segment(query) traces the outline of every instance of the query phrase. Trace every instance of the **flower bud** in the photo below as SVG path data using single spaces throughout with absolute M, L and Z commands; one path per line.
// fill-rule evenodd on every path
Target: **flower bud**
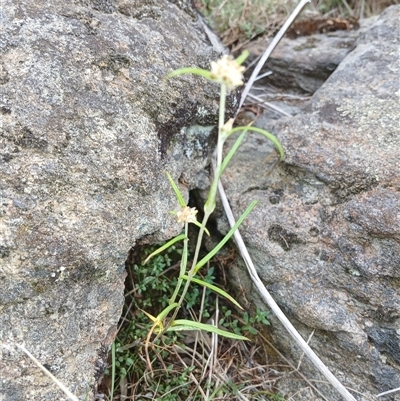
M 187 206 L 186 206 L 179 212 L 177 212 L 177 214 L 178 222 L 191 223 L 193 223 L 197 221 L 196 215 L 198 211 L 197 212 L 196 208 L 191 208 Z
M 228 90 L 232 90 L 239 86 L 243 85 L 243 73 L 246 68 L 240 65 L 230 56 L 225 55 L 222 58 L 215 62 L 213 60 L 211 63 L 211 75 L 212 79 L 216 81 L 224 84 L 227 86 Z

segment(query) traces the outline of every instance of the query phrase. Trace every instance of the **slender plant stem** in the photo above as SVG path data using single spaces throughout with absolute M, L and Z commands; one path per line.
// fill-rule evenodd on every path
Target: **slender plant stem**
M 185 226 L 185 235 L 186 239 L 183 242 L 183 251 L 180 266 L 180 272 L 177 284 L 174 291 L 173 295 L 170 300 L 169 303 L 170 305 L 174 303 L 181 287 L 183 280 L 181 277 L 185 274 L 187 266 L 188 254 L 188 224 L 186 221 Z
M 213 180 L 206 203 L 204 207 L 205 214 L 210 214 L 214 211 L 216 202 L 216 197 L 222 162 L 223 149 L 223 145 L 225 141 L 226 137 L 223 133 L 222 129 L 224 125 L 226 101 L 227 88 L 225 84 L 221 84 L 220 95 L 219 123 L 218 126 L 218 139 L 216 151 L 216 169 L 214 172 Z
M 226 100 L 227 88 L 225 84 L 221 84 L 220 93 L 220 98 L 219 121 L 218 132 L 217 155 L 217 165 L 216 163 L 217 169 L 221 165 L 222 161 L 222 156 L 223 144 L 224 140 L 222 134 L 222 127 L 224 126 L 225 122 L 225 116 Z M 219 178 L 219 174 L 215 174 L 214 178 L 215 179 L 213 180 L 218 182 Z
M 204 207 L 204 215 L 198 237 L 194 256 L 191 267 L 187 275 L 187 279 L 181 295 L 178 302 L 178 306 L 176 307 L 170 320 L 172 323 L 176 318 L 177 314 L 184 300 L 184 298 L 188 290 L 195 272 L 196 265 L 198 261 L 206 224 L 207 224 L 209 218 L 215 208 L 218 185 L 222 163 L 223 145 L 226 138 L 223 134 L 222 129 L 225 122 L 225 115 L 226 101 L 227 87 L 222 82 L 220 92 L 220 104 L 219 111 L 218 134 L 217 151 L 216 158 L 217 160 L 212 183 L 206 203 Z M 169 327 L 168 323 L 163 331 L 164 331 Z M 174 302 L 175 298 L 173 298 Z
M 170 320 L 171 324 L 174 321 L 181 306 L 184 300 L 184 298 L 189 288 L 192 279 L 194 275 L 195 268 L 198 258 L 202 240 L 204 233 L 204 228 L 207 221 L 209 217 L 209 214 L 205 214 L 202 223 L 199 233 L 196 248 L 195 254 L 191 268 L 187 275 L 188 277 L 186 281 L 185 286 L 183 290 L 180 299 L 179 297 L 178 305 L 175 309 L 171 319 Z M 169 325 L 168 323 L 162 332 L 164 332 L 168 329 Z
M 114 392 L 115 378 L 115 374 L 116 360 L 115 355 L 116 351 L 115 346 L 115 339 L 113 343 L 112 342 L 111 351 L 112 362 L 111 369 L 111 380 L 112 380 L 111 384 L 110 399 L 113 400 Z

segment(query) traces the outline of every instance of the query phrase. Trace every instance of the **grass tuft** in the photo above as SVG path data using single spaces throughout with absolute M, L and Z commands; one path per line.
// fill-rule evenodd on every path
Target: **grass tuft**
M 254 394 L 269 394 L 259 400 L 282 399 L 274 390 L 273 381 L 268 381 L 268 375 L 259 378 L 255 372 L 270 369 L 265 363 L 267 351 L 257 340 L 260 328 L 269 325 L 268 312 L 257 310 L 254 315 L 236 308 L 203 285 L 193 284 L 178 315 L 182 319 L 190 319 L 195 322 L 211 324 L 220 330 L 228 331 L 236 335 L 250 337 L 252 342 L 219 337 L 215 333 L 194 331 L 166 332 L 147 347 L 148 355 L 151 361 L 151 366 L 147 363 L 146 346 L 145 341 L 152 324 L 143 311 L 143 307 L 155 316 L 158 311 L 168 305 L 169 300 L 176 287 L 181 250 L 177 244 L 157 255 L 145 264 L 141 262 L 157 248 L 153 246 L 134 250 L 127 267 L 128 273 L 124 312 L 119 332 L 115 341 L 109 367 L 100 389 L 110 401 L 123 399 L 173 401 L 194 400 L 233 400 L 253 399 Z M 214 286 L 219 286 L 218 277 L 223 278 L 222 269 L 231 258 L 220 257 L 215 263 L 215 267 L 208 265 L 202 273 L 202 281 Z
M 235 52 L 239 50 L 244 44 L 259 36 L 269 37 L 275 34 L 284 21 L 299 2 L 295 0 L 198 0 L 194 3 L 198 9 L 205 17 L 212 28 L 219 33 L 223 42 Z M 314 17 L 344 18 L 351 17 L 358 19 L 365 18 L 379 14 L 386 8 L 394 4 L 399 4 L 400 0 L 315 0 L 308 7 L 301 19 L 308 19 Z

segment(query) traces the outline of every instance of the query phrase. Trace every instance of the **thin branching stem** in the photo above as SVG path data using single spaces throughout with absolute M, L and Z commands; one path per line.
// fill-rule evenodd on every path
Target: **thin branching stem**
M 199 233 L 198 238 L 195 254 L 191 268 L 187 275 L 188 277 L 186 281 L 185 286 L 183 290 L 180 299 L 179 297 L 178 305 L 175 309 L 171 319 L 170 320 L 171 324 L 175 320 L 178 312 L 184 300 L 184 298 L 188 290 L 191 283 L 191 279 L 193 278 L 194 274 L 195 267 L 198 259 L 201 243 L 202 238 L 204 234 L 204 228 L 209 216 L 205 214 L 202 223 Z M 162 332 L 164 332 L 168 329 L 169 325 L 168 323 Z M 200 242 L 200 247 L 199 245 Z
M 183 249 L 182 256 L 180 264 L 180 272 L 177 284 L 172 297 L 171 298 L 169 302 L 169 304 L 171 304 L 175 303 L 175 302 L 183 281 L 182 276 L 185 274 L 187 266 L 188 254 L 188 222 L 185 223 L 185 229 L 184 229 L 186 239 L 183 242 Z
M 226 98 L 227 89 L 225 84 L 221 84 L 220 95 L 220 107 L 219 114 L 218 135 L 218 139 L 216 151 L 216 168 L 214 172 L 213 182 L 212 182 L 208 197 L 204 209 L 205 214 L 211 215 L 215 208 L 216 201 L 216 197 L 218 186 L 219 179 L 221 171 L 223 151 L 223 147 L 226 137 L 223 133 L 223 129 L 225 116 Z
M 222 127 L 224 126 L 225 120 L 226 97 L 227 89 L 225 84 L 221 84 L 220 93 L 220 98 L 219 121 L 218 132 L 217 155 L 217 172 L 219 172 L 219 167 L 221 166 L 222 162 L 222 157 L 223 147 L 224 141 L 222 133 Z M 218 181 L 218 179 L 219 175 L 217 173 L 214 177 L 214 181 Z
M 196 247 L 191 267 L 187 275 L 187 279 L 181 295 L 179 299 L 177 308 L 175 309 L 170 322 L 173 322 L 176 318 L 178 312 L 183 302 L 190 285 L 195 272 L 196 265 L 199 258 L 199 256 L 206 225 L 210 216 L 215 208 L 216 198 L 221 167 L 222 165 L 222 158 L 224 139 L 225 139 L 222 134 L 222 128 L 224 125 L 226 101 L 227 88 L 225 84 L 221 84 L 220 95 L 219 121 L 218 126 L 218 139 L 216 160 L 217 158 L 216 170 L 210 190 L 209 195 L 204 208 L 204 216 L 198 235 Z M 169 327 L 167 323 L 165 330 Z

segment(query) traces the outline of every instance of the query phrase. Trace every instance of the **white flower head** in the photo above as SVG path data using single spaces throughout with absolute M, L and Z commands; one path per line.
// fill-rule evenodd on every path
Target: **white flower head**
M 196 208 L 191 208 L 187 206 L 184 206 L 181 211 L 177 213 L 178 222 L 191 223 L 193 223 L 197 221 L 196 215 L 198 211 L 197 212 Z
M 227 86 L 228 90 L 232 90 L 239 86 L 243 85 L 243 73 L 246 67 L 239 65 L 233 57 L 227 55 L 223 55 L 222 58 L 215 62 L 213 60 L 211 63 L 211 71 L 212 79 L 218 82 L 223 83 Z

